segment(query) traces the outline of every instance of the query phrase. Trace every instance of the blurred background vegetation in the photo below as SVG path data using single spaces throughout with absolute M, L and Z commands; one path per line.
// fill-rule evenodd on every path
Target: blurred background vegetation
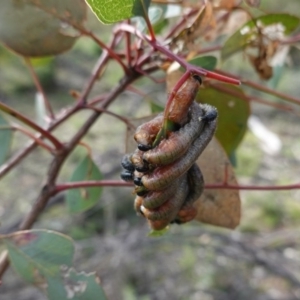
M 159 299 L 174 299 L 229 300 L 238 299 L 285 300 L 300 299 L 300 190 L 282 191 L 241 191 L 243 210 L 241 224 L 235 231 L 228 230 L 193 222 L 183 226 L 172 226 L 168 234 L 157 238 L 147 237 L 149 230 L 144 219 L 136 216 L 133 209 L 132 188 L 105 188 L 97 206 L 83 214 L 69 215 L 64 206 L 64 195 L 59 195 L 51 201 L 45 213 L 36 224 L 34 228 L 48 228 L 68 234 L 76 241 L 75 265 L 78 270 L 97 271 L 109 299 L 142 300 Z M 237 151 L 236 173 L 240 183 L 262 185 L 267 184 L 276 185 L 300 182 L 300 162 L 299 115 L 292 114 L 259 104 L 252 104 L 252 113 L 281 140 L 282 148 L 274 154 L 266 148 L 253 132 L 249 130 Z M 81 90 L 100 52 L 99 48 L 87 38 L 80 38 L 70 52 L 54 57 L 35 60 L 35 66 L 55 111 L 72 103 L 73 99 L 69 94 L 70 90 Z M 45 174 L 45 167 L 52 158 L 43 150 L 37 149 L 0 182 L 1 196 L 0 206 L 1 234 L 13 231 L 34 200 Z M 35 87 L 23 61 L 0 45 L 0 99 L 30 117 L 36 119 Z M 124 154 L 125 126 L 105 114 L 93 127 L 84 140 L 93 146 L 93 156 L 106 179 L 118 179 L 121 167 L 118 163 Z M 10 269 L 4 277 L 4 284 L 0 289 L 1 300 L 38 300 L 46 298 L 39 290 L 25 284 Z M 299 97 L 299 66 L 300 56 L 299 47 L 294 47 L 291 52 L 289 65 L 281 71 L 276 89 Z M 125 92 L 110 106 L 110 110 L 128 117 L 139 117 L 150 114 L 149 104 L 136 94 Z M 236 54 L 220 67 L 224 70 L 230 67 L 230 72 L 255 81 L 259 80 L 249 64 L 244 63 L 243 54 Z M 261 8 L 269 12 L 288 12 L 300 17 L 300 0 L 279 1 L 261 0 Z M 111 63 L 102 80 L 97 83 L 93 93 L 109 91 L 122 75 L 121 71 Z M 61 173 L 60 181 L 67 181 L 86 150 L 78 146 L 65 165 Z M 156 84 L 147 79 L 138 80 L 137 85 L 153 97 L 166 98 L 164 84 Z M 87 112 L 81 112 L 56 132 L 62 139 L 77 131 L 82 123 L 82 114 Z M 104 41 L 108 41 L 112 27 L 102 25 L 90 14 L 89 25 Z M 12 145 L 13 153 L 27 142 L 27 138 L 17 132 Z

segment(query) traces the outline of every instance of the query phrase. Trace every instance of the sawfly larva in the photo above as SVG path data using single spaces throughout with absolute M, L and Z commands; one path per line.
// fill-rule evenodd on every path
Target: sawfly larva
M 200 87 L 202 81 L 199 76 L 195 75 L 188 78 L 185 82 L 180 88 L 177 92 L 169 109 L 168 118 L 171 121 L 177 124 L 183 125 L 187 123 L 187 119 L 188 111 L 194 100 Z
M 147 209 L 153 209 L 157 208 L 163 204 L 169 199 L 174 196 L 174 195 L 177 191 L 177 188 L 178 182 L 176 181 L 172 184 L 166 189 L 162 191 L 151 191 L 149 192 L 145 195 L 144 196 L 142 205 Z
M 141 178 L 141 182 L 144 187 L 149 190 L 161 190 L 165 188 L 170 184 L 177 178 L 180 177 L 190 169 L 193 164 L 205 148 L 212 138 L 216 128 L 216 121 L 217 123 L 216 117 L 211 121 L 205 123 L 203 130 L 199 136 L 189 148 L 189 150 L 183 157 L 168 165 L 155 168 L 151 173 L 145 175 Z M 216 114 L 214 115 L 217 116 L 216 109 L 210 106 L 205 106 L 211 110 L 215 110 Z M 212 113 L 208 111 L 205 113 Z
M 153 221 L 162 220 L 166 220 L 166 218 L 170 222 L 175 218 L 186 198 L 188 193 L 188 188 L 186 175 L 184 175 L 183 178 L 180 178 L 176 180 L 177 185 L 177 189 L 175 195 L 169 199 L 160 206 L 158 208 L 152 209 L 148 209 L 146 208 L 142 205 L 140 209 L 143 215 L 149 220 Z
M 203 131 L 204 122 L 200 122 L 199 120 L 203 115 L 203 111 L 197 102 L 193 102 L 189 113 L 190 119 L 188 123 L 187 123 L 177 131 L 170 133 L 169 137 L 161 141 L 158 146 L 153 149 L 148 151 L 143 154 L 143 160 L 151 164 L 156 165 L 167 165 L 176 160 L 187 152 L 190 146 L 194 141 L 201 133 L 202 129 Z
M 136 131 L 134 138 L 138 144 L 138 148 L 143 151 L 146 151 L 152 148 L 152 145 L 155 139 L 158 132 L 162 126 L 163 122 L 163 116 L 164 115 L 160 114 L 150 121 L 139 126 Z

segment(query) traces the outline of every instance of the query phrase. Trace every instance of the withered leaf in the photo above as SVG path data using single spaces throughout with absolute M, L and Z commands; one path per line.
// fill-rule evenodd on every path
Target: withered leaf
M 200 7 L 199 12 L 194 21 L 189 27 L 185 28 L 172 40 L 171 45 L 172 48 L 179 47 L 183 47 L 191 51 L 196 50 L 194 45 L 194 41 L 200 37 L 206 34 L 211 29 L 215 28 L 216 24 L 213 15 L 213 8 L 211 2 L 206 2 L 206 4 Z
M 199 210 L 195 220 L 213 225 L 234 229 L 239 224 L 241 215 L 241 204 L 238 190 L 220 189 L 205 189 L 200 198 L 195 202 L 194 206 Z M 226 167 L 228 176 L 227 181 L 228 184 L 237 185 L 237 181 L 230 163 L 225 152 L 214 137 L 207 147 L 198 159 L 196 164 L 200 167 L 204 177 L 205 184 L 222 184 L 224 180 L 225 169 Z

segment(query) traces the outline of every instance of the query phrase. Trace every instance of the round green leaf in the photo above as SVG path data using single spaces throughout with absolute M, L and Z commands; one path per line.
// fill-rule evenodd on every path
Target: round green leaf
M 102 187 L 93 187 L 91 188 L 87 188 L 71 189 L 67 191 L 66 198 L 66 202 L 69 212 L 73 213 L 77 213 L 85 211 L 93 206 L 97 203 L 102 192 Z M 73 174 L 70 180 L 71 182 L 78 181 L 97 180 L 101 180 L 103 177 L 100 171 L 96 165 L 89 156 L 86 156 L 78 165 Z
M 17 272 L 27 281 L 34 284 L 40 284 L 47 277 L 55 277 L 59 275 L 63 266 L 71 266 L 74 252 L 74 248 L 73 241 L 68 237 L 59 233 L 47 230 L 30 230 L 26 231 L 21 231 L 4 238 L 2 238 L 7 248 L 9 257 L 12 265 Z
M 69 26 L 67 21 L 73 24 L 81 25 L 85 18 L 86 12 L 86 4 L 81 0 L 41 0 L 37 1 L 31 0 L 23 0 L 17 1 L 11 0 L 7 0 L 1 3 L 0 16 L 0 39 L 7 47 L 20 54 L 26 56 L 39 56 L 56 55 L 71 48 L 78 37 L 78 33 L 74 34 L 66 31 Z
M 150 4 L 150 0 L 85 0 L 91 9 L 102 23 L 107 24 L 115 23 L 136 16 L 140 16 L 144 17 L 148 10 Z
M 223 84 L 219 84 L 219 86 L 224 86 L 228 90 L 233 92 L 234 96 L 212 88 L 201 89 L 196 98 L 196 102 L 207 103 L 214 106 L 218 109 L 218 126 L 216 132 L 216 137 L 223 147 L 228 155 L 229 156 L 233 153 L 241 141 L 247 129 L 247 121 L 250 114 L 250 109 L 249 102 L 245 100 L 245 96 L 243 92 L 240 88 L 234 86 Z
M 105 300 L 107 299 L 103 290 L 100 284 L 100 280 L 95 273 L 88 273 L 82 272 L 78 273 L 72 268 L 65 271 L 62 279 L 54 278 L 49 278 L 47 281 L 48 284 L 47 289 L 47 295 L 49 300 L 67 299 L 80 300 Z
M 282 38 L 282 36 L 287 35 L 294 31 L 298 27 L 300 23 L 300 19 L 298 17 L 287 14 L 270 14 L 259 17 L 248 22 L 244 25 L 227 40 L 224 45 L 221 52 L 222 59 L 226 59 L 233 54 L 245 48 L 248 44 L 257 39 L 258 33 L 258 27 L 273 36 L 278 39 Z

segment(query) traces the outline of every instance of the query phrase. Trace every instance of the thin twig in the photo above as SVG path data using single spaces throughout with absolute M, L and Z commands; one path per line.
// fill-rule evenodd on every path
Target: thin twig
M 40 133 L 43 137 L 47 139 L 54 145 L 57 150 L 59 150 L 63 148 L 63 144 L 55 137 L 48 131 L 44 129 L 26 117 L 22 114 L 0 101 L 0 110 L 15 118 L 33 129 Z
M 50 165 L 48 173 L 46 182 L 30 211 L 21 224 L 19 229 L 22 230 L 30 229 L 37 220 L 40 215 L 44 210 L 50 198 L 56 194 L 57 192 L 55 184 L 57 177 L 64 162 L 82 138 L 88 131 L 102 113 L 103 112 L 94 112 L 87 120 L 62 151 L 56 155 Z M 125 77 L 115 89 L 111 91 L 107 98 L 103 102 L 101 107 L 105 109 L 120 93 L 124 91 L 127 85 L 131 83 L 135 80 L 140 76 L 138 73 L 132 73 L 129 77 Z M 0 277 L 1 279 L 6 270 L 9 265 L 8 256 L 4 256 L 0 262 Z
M 234 90 L 229 87 L 217 83 L 207 82 L 206 83 L 207 85 L 214 89 L 241 99 L 245 100 L 246 102 L 253 101 L 259 103 L 285 111 L 294 113 L 298 115 L 297 111 L 296 113 L 293 107 L 282 104 L 276 103 L 262 99 L 258 97 L 248 96 L 250 95 L 244 94 L 244 93 L 237 90 Z
M 33 134 L 24 128 L 20 126 L 16 125 L 18 124 L 13 124 L 11 127 L 12 130 L 16 130 L 19 131 L 25 135 L 29 137 L 33 140 L 34 140 L 36 144 L 37 144 L 46 150 L 51 153 L 55 153 L 55 149 L 52 148 L 42 140 L 39 138 L 38 138 Z
M 103 51 L 98 61 L 97 60 L 96 66 L 93 71 L 87 84 L 79 100 L 77 105 L 70 108 L 70 109 L 62 111 L 61 116 L 59 113 L 56 119 L 47 130 L 50 132 L 56 128 L 79 110 L 82 109 L 81 105 L 87 98 L 99 74 L 106 63 L 108 62 L 109 58 L 106 51 Z M 0 179 L 4 176 L 11 170 L 32 151 L 36 148 L 37 144 L 34 142 L 30 142 L 29 144 L 19 151 L 16 155 L 9 159 L 6 163 L 1 166 L 0 171 Z M 119 42 L 119 37 L 118 39 L 114 38 L 110 46 L 113 47 Z M 40 139 L 44 136 L 38 135 L 35 137 Z
M 239 78 L 242 83 L 242 84 L 250 87 L 255 89 L 280 98 L 290 102 L 296 104 L 300 105 L 300 99 L 274 90 L 262 85 L 250 80 L 246 79 Z M 217 72 L 226 76 L 230 76 L 234 78 L 238 78 L 236 75 L 231 74 L 231 73 L 220 70 L 216 70 Z
M 240 80 L 213 72 L 204 69 L 190 64 L 183 58 L 175 54 L 170 50 L 155 40 L 152 40 L 147 36 L 143 34 L 134 27 L 127 24 L 121 24 L 116 28 L 116 32 L 122 31 L 129 32 L 137 36 L 141 39 L 148 43 L 154 49 L 166 55 L 168 59 L 171 59 L 179 63 L 182 67 L 186 69 L 186 71 L 192 74 L 196 74 L 200 76 L 205 76 L 209 78 L 228 83 L 238 85 L 240 85 Z
M 289 190 L 296 189 L 300 189 L 300 183 L 293 184 L 287 185 L 276 186 L 268 185 L 264 186 L 250 185 L 235 185 L 220 183 L 222 184 L 207 184 L 205 185 L 205 189 L 220 189 L 239 190 L 243 190 L 262 191 L 283 190 Z
M 114 117 L 125 123 L 128 127 L 135 129 L 136 127 L 135 125 L 130 122 L 127 118 L 112 112 L 105 109 L 99 108 L 92 106 L 88 105 L 84 107 L 87 109 L 93 110 L 97 112 L 104 113 L 106 114 Z
M 90 180 L 92 181 L 69 182 L 58 184 L 56 186 L 56 193 L 61 192 L 65 190 L 80 188 L 97 187 L 104 187 L 102 186 L 109 187 L 134 187 L 134 184 L 130 182 L 126 182 L 118 180 L 106 180 L 94 181 Z

